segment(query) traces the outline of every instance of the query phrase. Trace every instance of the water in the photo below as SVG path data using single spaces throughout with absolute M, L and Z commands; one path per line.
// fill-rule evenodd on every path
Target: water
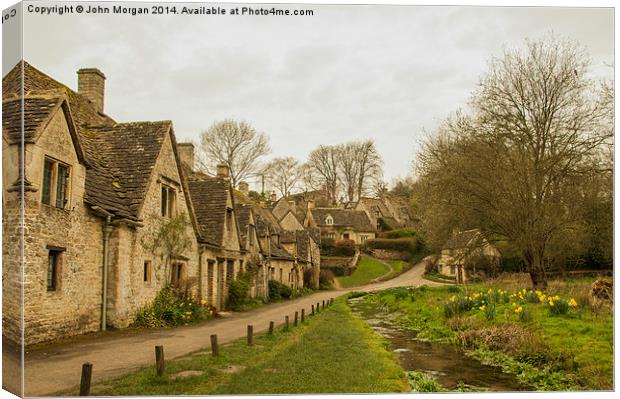
M 366 302 L 361 297 L 348 301 L 354 313 L 366 321 L 370 327 L 388 340 L 392 351 L 398 355 L 400 364 L 405 370 L 423 372 L 433 377 L 443 387 L 447 389 L 455 389 L 460 385 L 479 391 L 497 391 L 502 392 L 528 390 L 532 388 L 522 385 L 513 375 L 503 373 L 499 367 L 485 365 L 477 360 L 467 356 L 460 350 L 449 344 L 441 343 L 434 343 L 416 339 L 416 332 L 399 327 L 395 322 L 396 315 L 387 313 L 374 304 Z

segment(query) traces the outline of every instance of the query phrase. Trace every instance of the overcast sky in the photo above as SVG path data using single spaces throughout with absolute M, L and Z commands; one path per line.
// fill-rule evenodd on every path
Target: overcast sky
M 167 16 L 69 15 L 45 17 L 25 14 L 24 58 L 36 67 L 73 88 L 77 87 L 76 70 L 82 67 L 98 67 L 107 75 L 105 111 L 118 121 L 172 119 L 178 141 L 198 140 L 199 133 L 215 121 L 227 118 L 247 120 L 258 130 L 269 134 L 274 156 L 293 156 L 303 160 L 318 144 L 333 144 L 355 139 L 374 138 L 385 161 L 385 172 L 388 180 L 410 173 L 415 145 L 425 130 L 432 131 L 443 118 L 463 105 L 485 71 L 490 57 L 500 55 L 504 47 L 520 46 L 526 38 L 539 38 L 550 32 L 575 39 L 586 47 L 592 58 L 592 75 L 597 78 L 613 78 L 613 46 L 613 13 L 612 9 L 382 6 L 313 6 L 295 5 L 294 8 L 310 8 L 315 11 L 312 17 Z

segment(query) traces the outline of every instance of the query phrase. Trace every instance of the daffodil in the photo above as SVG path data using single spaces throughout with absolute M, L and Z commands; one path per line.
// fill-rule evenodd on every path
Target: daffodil
M 571 298 L 569 302 L 568 303 L 569 306 L 572 307 L 577 307 L 577 303 L 574 298 Z
M 483 305 L 479 307 L 479 311 L 480 310 L 484 312 L 486 309 L 486 307 L 487 306 Z
M 553 307 L 554 305 L 554 304 L 553 300 L 550 300 L 549 302 L 549 306 Z
M 201 305 L 205 305 L 207 302 L 207 301 L 203 299 L 200 301 Z

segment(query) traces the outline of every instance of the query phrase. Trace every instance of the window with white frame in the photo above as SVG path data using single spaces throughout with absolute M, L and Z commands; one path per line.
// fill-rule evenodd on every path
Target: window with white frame
M 327 215 L 327 217 L 325 219 L 325 224 L 328 225 L 333 225 L 334 221 L 333 217 L 331 215 Z

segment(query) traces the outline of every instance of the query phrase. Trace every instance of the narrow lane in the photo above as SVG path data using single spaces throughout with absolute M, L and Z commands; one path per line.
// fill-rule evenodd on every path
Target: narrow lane
M 217 334 L 219 343 L 227 343 L 246 336 L 247 324 L 253 324 L 255 332 L 267 331 L 270 320 L 281 326 L 287 314 L 293 322 L 294 312 L 304 309 L 308 315 L 312 306 L 355 290 L 373 291 L 398 286 L 407 286 L 424 284 L 439 285 L 422 279 L 424 267 L 421 262 L 407 272 L 391 280 L 365 286 L 318 292 L 311 295 L 282 303 L 266 305 L 252 311 L 236 313 L 230 317 L 209 321 L 199 325 L 152 331 L 145 331 L 135 334 L 125 334 L 121 331 L 103 336 L 79 338 L 69 343 L 60 343 L 34 350 L 26 354 L 25 387 L 25 396 L 41 396 L 62 393 L 75 388 L 79 383 L 82 364 L 87 361 L 93 363 L 93 383 L 123 375 L 154 363 L 154 345 L 164 345 L 166 359 L 173 359 L 189 353 L 210 347 L 210 334 Z M 5 366 L 17 367 L 17 358 L 8 351 L 3 351 L 3 361 Z M 14 381 L 7 380 L 2 383 L 10 390 L 17 388 Z

